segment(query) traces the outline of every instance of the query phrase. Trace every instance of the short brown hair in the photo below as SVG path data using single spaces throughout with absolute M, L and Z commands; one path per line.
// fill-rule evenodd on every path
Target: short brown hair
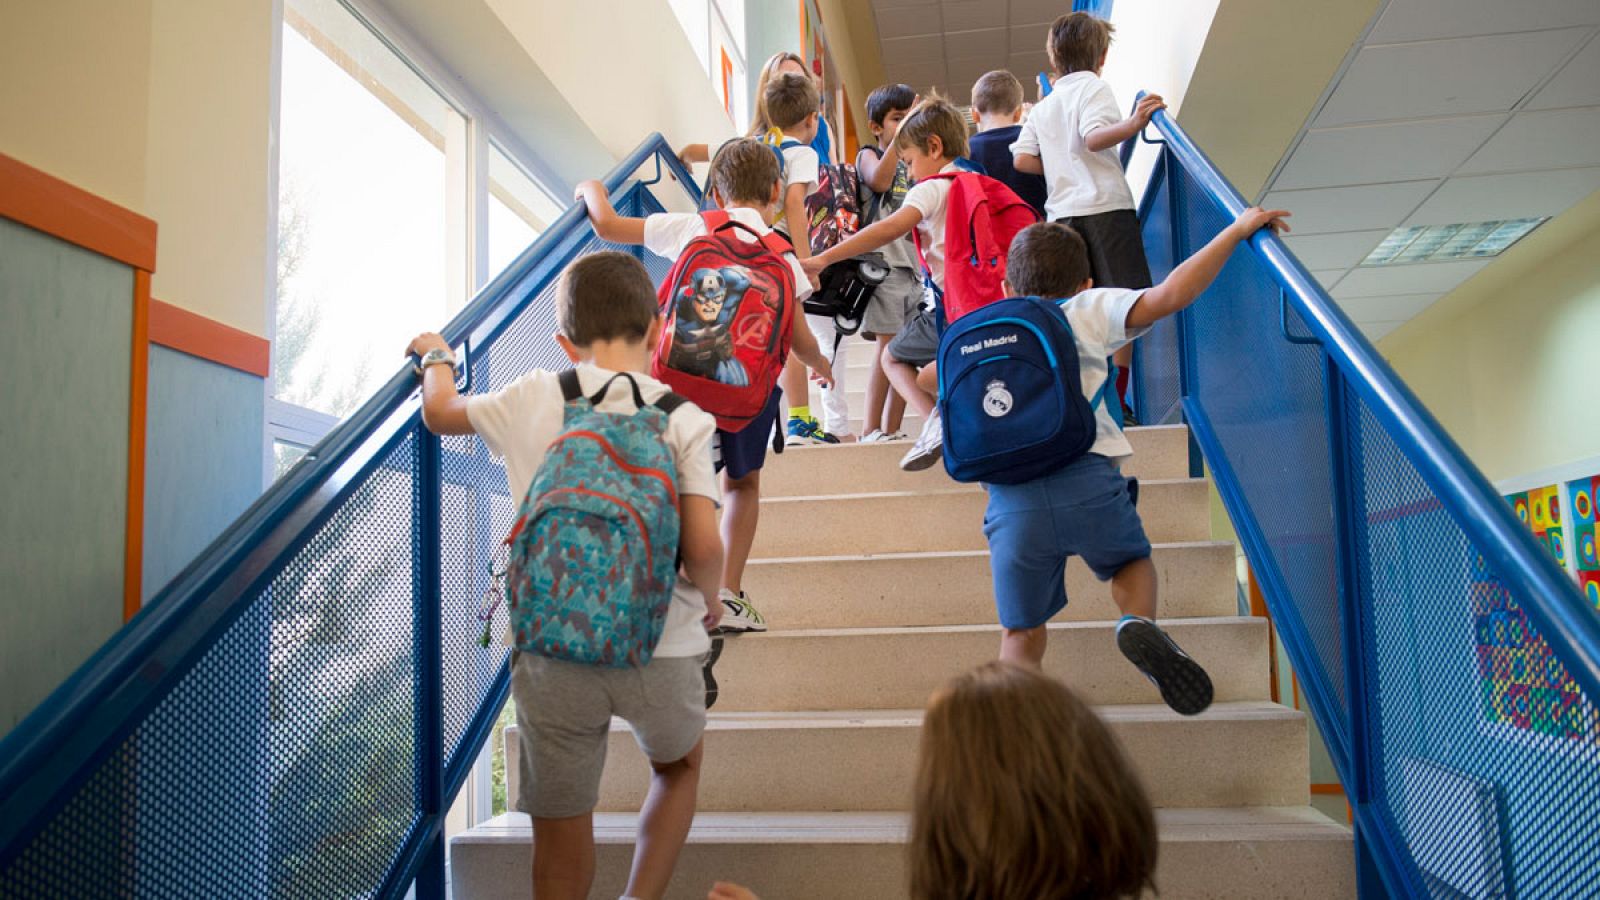
M 581 347 L 605 340 L 643 341 L 658 313 L 656 293 L 648 271 L 639 259 L 628 253 L 616 251 L 597 251 L 577 259 L 563 271 L 556 289 L 556 310 L 559 330 L 574 344 Z
M 1008 249 L 1006 267 L 1006 280 L 1018 295 L 1054 299 L 1065 299 L 1076 295 L 1091 276 L 1091 269 L 1085 242 L 1075 230 L 1065 224 L 1050 222 L 1041 222 L 1029 226 L 1017 234 Z
M 772 187 L 781 180 L 782 174 L 777 155 L 769 144 L 750 138 L 737 138 L 723 144 L 712 158 L 708 180 L 711 186 L 720 194 L 724 204 L 749 204 L 763 206 L 771 201 Z
M 1011 114 L 1021 107 L 1023 100 L 1023 87 L 1015 75 L 1006 70 L 995 70 L 982 75 L 974 85 L 972 91 L 972 107 L 980 114 L 996 113 L 1001 114 Z
M 1152 885 L 1159 847 L 1151 803 L 1124 754 L 1104 723 L 1064 684 L 1029 666 L 995 660 L 956 678 L 934 696 L 924 717 L 909 844 L 911 896 L 917 900 L 964 900 L 968 898 L 1042 898 L 1052 899 L 1138 897 Z
M 1115 28 L 1110 22 L 1085 12 L 1073 12 L 1059 17 L 1051 26 L 1047 43 L 1047 50 L 1054 71 L 1061 76 L 1080 71 L 1094 71 L 1099 68 L 1109 48 Z
M 812 114 L 818 112 L 820 105 L 820 96 L 815 82 L 810 77 L 790 72 L 775 75 L 767 85 L 763 99 L 769 124 L 781 130 L 786 130 L 799 124 Z
M 968 152 L 968 119 L 950 102 L 937 94 L 932 94 L 915 106 L 903 121 L 896 140 L 896 146 L 901 149 L 915 147 L 925 153 L 930 152 L 930 138 L 936 136 L 941 140 L 943 157 L 949 159 L 966 156 Z

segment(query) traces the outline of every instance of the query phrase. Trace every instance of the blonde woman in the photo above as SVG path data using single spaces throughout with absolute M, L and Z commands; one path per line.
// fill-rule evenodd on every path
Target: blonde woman
M 802 75 L 819 81 L 801 56 L 793 52 L 783 51 L 771 56 L 761 69 L 753 96 L 754 105 L 751 124 L 746 136 L 762 139 L 773 129 L 765 109 L 764 96 L 771 80 L 778 75 L 792 73 Z M 822 161 L 831 162 L 831 138 L 825 117 L 821 119 L 816 136 L 811 143 Z M 685 145 L 678 155 L 685 165 L 709 162 L 710 156 L 709 145 L 702 143 Z

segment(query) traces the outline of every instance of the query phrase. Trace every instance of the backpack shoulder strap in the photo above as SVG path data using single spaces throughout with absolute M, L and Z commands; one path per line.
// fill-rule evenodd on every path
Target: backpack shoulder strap
M 651 404 L 662 411 L 666 415 L 670 418 L 671 414 L 687 402 L 685 398 L 675 393 L 668 391 Z
M 583 397 L 582 388 L 576 368 L 572 368 L 561 372 L 557 378 L 562 391 L 564 403 L 570 403 Z
M 702 212 L 701 216 L 708 234 L 714 232 L 727 225 L 732 219 L 731 215 L 721 208 Z

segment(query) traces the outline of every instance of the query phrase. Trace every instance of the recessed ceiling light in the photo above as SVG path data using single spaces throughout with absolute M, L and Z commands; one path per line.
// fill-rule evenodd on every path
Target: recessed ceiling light
M 1360 264 L 1365 267 L 1496 257 L 1545 221 L 1546 217 L 1431 226 L 1396 227 Z

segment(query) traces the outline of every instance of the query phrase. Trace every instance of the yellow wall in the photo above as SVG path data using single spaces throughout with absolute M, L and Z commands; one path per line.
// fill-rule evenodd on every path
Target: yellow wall
M 1599 192 L 1523 240 L 1492 265 L 1380 343 L 1379 350 L 1491 481 L 1496 481 L 1600 455 L 1600 251 L 1600 196 Z

